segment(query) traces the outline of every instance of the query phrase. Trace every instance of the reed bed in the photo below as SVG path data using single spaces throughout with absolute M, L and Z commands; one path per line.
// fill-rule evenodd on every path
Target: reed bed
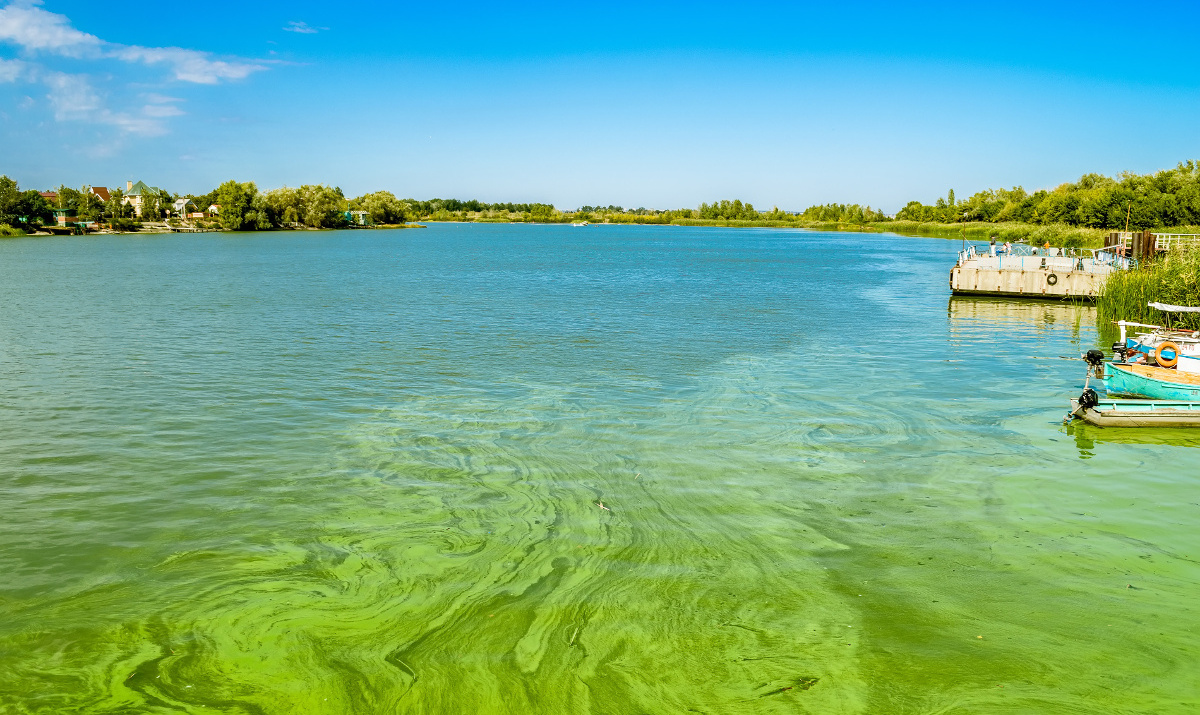
M 1113 273 L 1106 280 L 1097 299 L 1098 317 L 1102 324 L 1121 319 L 1163 325 L 1167 318 L 1163 313 L 1147 306 L 1150 301 L 1176 305 L 1200 306 L 1200 251 L 1170 251 L 1162 257 L 1144 263 L 1136 269 Z M 1200 314 L 1172 314 L 1173 325 L 1200 330 Z
M 970 240 L 986 240 L 994 234 L 1000 242 L 1008 241 L 1016 243 L 1025 242 L 1037 245 L 1048 243 L 1057 247 L 1102 247 L 1107 230 L 1077 227 L 1060 224 L 1037 225 L 1013 222 L 997 223 L 978 222 L 949 224 L 898 220 L 871 224 L 876 230 L 894 232 L 899 234 L 951 238 L 964 238 Z

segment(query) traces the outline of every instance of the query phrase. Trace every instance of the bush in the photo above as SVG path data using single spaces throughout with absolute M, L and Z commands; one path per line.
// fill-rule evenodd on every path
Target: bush
M 130 232 L 140 230 L 142 226 L 141 222 L 132 218 L 112 218 L 109 223 L 113 230 Z
M 0 237 L 17 237 L 26 235 L 24 231 L 15 228 L 7 224 L 0 224 Z

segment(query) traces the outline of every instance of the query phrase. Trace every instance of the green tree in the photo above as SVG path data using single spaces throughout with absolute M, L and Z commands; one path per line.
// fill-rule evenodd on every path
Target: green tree
M 301 208 L 300 215 L 304 223 L 309 226 L 319 228 L 333 228 L 346 225 L 345 213 L 347 203 L 340 189 L 336 187 L 332 188 L 321 185 L 304 185 L 299 188 Z
M 254 200 L 258 195 L 257 186 L 252 182 L 241 183 L 230 179 L 219 186 L 217 192 L 218 203 L 221 207 L 220 220 L 223 227 L 230 230 L 239 231 L 254 230 L 258 228 L 259 218 L 258 211 L 262 208 L 254 206 Z
M 6 176 L 0 176 L 0 224 L 19 228 L 23 228 L 35 223 L 48 223 L 53 219 L 52 206 L 35 190 L 20 191 L 17 182 Z
M 396 198 L 392 193 L 385 191 L 378 191 L 373 193 L 365 194 L 350 201 L 348 205 L 350 210 L 360 210 L 367 211 L 371 222 L 382 224 L 398 224 L 411 220 L 416 217 L 410 215 L 408 204 Z

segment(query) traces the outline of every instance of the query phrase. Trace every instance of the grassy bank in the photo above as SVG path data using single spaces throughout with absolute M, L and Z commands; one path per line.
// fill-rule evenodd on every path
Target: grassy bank
M 18 237 L 27 235 L 24 231 L 20 230 L 6 224 L 0 224 L 0 237 Z
M 1102 247 L 1107 230 L 1073 227 L 1062 224 L 1036 225 L 1012 222 L 998 223 L 978 222 L 945 224 L 897 220 L 870 224 L 875 230 L 893 232 L 904 235 L 950 238 L 962 238 L 973 241 L 985 241 L 994 234 L 999 242 L 1009 241 L 1015 243 L 1023 242 L 1041 245 L 1047 242 L 1056 247 Z
M 1160 311 L 1147 307 L 1147 303 L 1154 302 L 1188 306 L 1200 306 L 1200 251 L 1177 252 L 1173 251 L 1136 269 L 1111 274 L 1106 280 L 1097 301 L 1098 317 L 1102 324 L 1121 319 L 1162 325 L 1167 318 Z M 1172 320 L 1193 329 L 1200 329 L 1200 314 L 1172 314 Z

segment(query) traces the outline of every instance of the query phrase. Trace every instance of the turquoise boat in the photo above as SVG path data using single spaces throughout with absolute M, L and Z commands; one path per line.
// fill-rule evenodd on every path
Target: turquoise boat
M 1188 401 L 1200 402 L 1200 374 L 1186 372 L 1153 366 L 1137 364 L 1108 363 L 1103 378 L 1108 395 L 1112 396 L 1116 395 L 1149 399 L 1153 400 Z

